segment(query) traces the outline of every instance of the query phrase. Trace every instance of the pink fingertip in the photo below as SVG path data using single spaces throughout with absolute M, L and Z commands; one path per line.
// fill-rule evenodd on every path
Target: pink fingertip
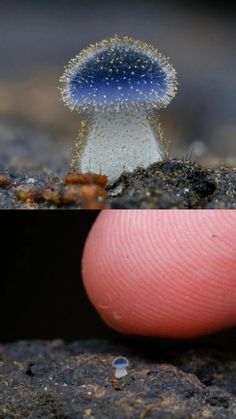
M 85 246 L 82 265 L 84 285 L 90 300 L 106 323 L 120 332 L 146 336 L 157 336 L 177 338 L 189 338 L 216 332 L 236 325 L 236 211 L 226 210 L 122 210 L 106 210 L 101 213 L 92 228 Z

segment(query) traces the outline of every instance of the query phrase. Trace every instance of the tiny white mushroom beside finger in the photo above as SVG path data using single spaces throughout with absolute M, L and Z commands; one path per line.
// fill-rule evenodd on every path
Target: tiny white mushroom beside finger
M 126 368 L 128 367 L 129 363 L 128 359 L 122 356 L 118 356 L 120 357 L 116 357 L 112 362 L 112 365 L 115 369 L 115 377 L 119 379 L 127 375 L 127 370 Z

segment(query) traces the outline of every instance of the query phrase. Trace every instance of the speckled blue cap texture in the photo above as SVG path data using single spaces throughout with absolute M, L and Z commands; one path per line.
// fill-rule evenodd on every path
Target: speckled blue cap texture
M 62 97 L 65 102 L 72 110 L 85 111 L 117 111 L 129 108 L 159 109 L 167 106 L 175 95 L 177 88 L 176 73 L 169 61 L 154 48 L 148 44 L 125 37 L 113 37 L 91 45 L 70 61 L 66 67 L 64 75 L 60 78 Z

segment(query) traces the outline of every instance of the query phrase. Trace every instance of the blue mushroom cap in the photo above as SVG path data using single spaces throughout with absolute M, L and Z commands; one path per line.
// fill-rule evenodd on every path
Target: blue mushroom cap
M 112 363 L 112 366 L 116 368 L 123 368 L 128 366 L 129 364 L 129 362 L 127 358 L 120 356 L 116 358 L 115 358 Z
M 166 59 L 153 47 L 141 42 L 127 37 L 122 38 L 116 37 L 104 40 L 95 44 L 84 50 L 77 56 L 69 62 L 64 74 L 61 79 L 62 85 L 61 91 L 63 99 L 71 109 L 75 109 L 84 111 L 97 110 L 117 110 L 124 109 L 128 107 L 144 107 L 147 109 L 155 108 L 159 109 L 166 106 L 171 100 L 175 96 L 177 83 L 176 80 L 176 72 Z

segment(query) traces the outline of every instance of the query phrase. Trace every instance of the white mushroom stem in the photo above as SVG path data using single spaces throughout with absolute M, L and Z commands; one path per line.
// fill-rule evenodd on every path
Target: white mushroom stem
M 115 369 L 115 377 L 119 379 L 127 375 L 127 371 L 126 367 L 119 367 Z
M 74 160 L 74 167 L 81 172 L 85 173 L 89 172 L 106 175 L 110 184 L 116 180 L 125 171 L 131 172 L 139 166 L 145 168 L 151 164 L 163 160 L 163 152 L 161 144 L 161 136 L 158 130 L 158 117 L 154 128 L 146 111 L 141 109 L 135 110 L 126 109 L 122 111 L 96 112 L 91 119 L 85 138 L 78 138 L 77 155 Z

